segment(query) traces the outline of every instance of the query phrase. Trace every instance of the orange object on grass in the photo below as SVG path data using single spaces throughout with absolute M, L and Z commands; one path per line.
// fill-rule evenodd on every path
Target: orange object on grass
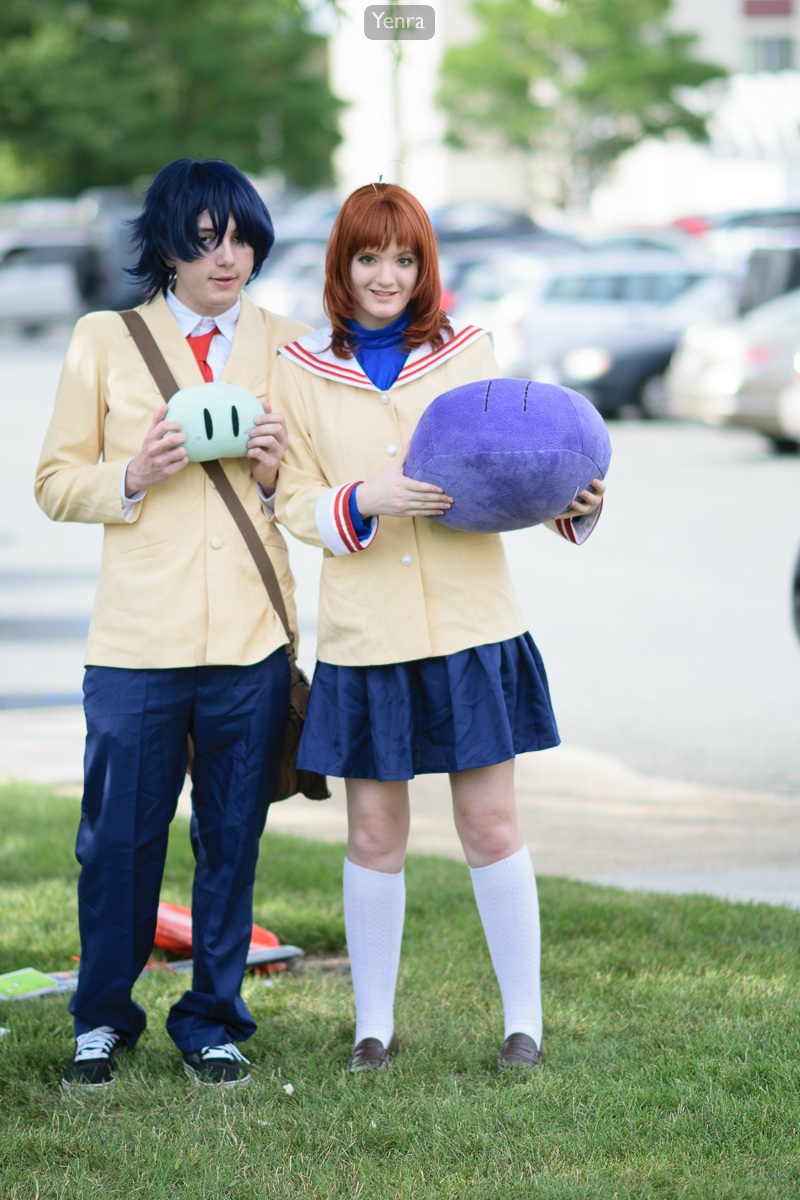
M 191 910 L 187 907 L 160 901 L 158 908 L 156 932 L 154 942 L 156 946 L 172 953 L 178 957 L 187 958 L 192 957 L 192 925 Z M 273 932 L 253 924 L 250 950 L 280 946 L 280 940 Z M 268 973 L 285 969 L 285 963 L 269 963 L 254 968 L 261 973 Z

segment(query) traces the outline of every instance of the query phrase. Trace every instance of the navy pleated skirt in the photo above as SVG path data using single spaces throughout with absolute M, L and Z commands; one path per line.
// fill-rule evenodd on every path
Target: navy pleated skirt
M 497 764 L 524 752 L 549 748 L 560 744 L 543 661 L 529 633 L 513 639 L 469 649 L 451 655 L 380 666 L 346 667 L 317 662 L 298 758 L 298 767 L 338 777 L 404 781 L 417 774 L 455 772 Z

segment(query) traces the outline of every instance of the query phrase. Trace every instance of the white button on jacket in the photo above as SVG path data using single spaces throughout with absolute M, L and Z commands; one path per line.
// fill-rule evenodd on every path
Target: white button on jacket
M 386 452 L 388 456 L 393 457 L 398 453 L 398 449 L 396 445 L 392 444 L 387 447 Z
M 412 562 L 411 556 L 405 555 L 400 560 L 402 565 L 406 566 L 410 566 Z
M 390 400 L 389 395 L 384 392 L 380 397 L 383 404 L 388 405 Z

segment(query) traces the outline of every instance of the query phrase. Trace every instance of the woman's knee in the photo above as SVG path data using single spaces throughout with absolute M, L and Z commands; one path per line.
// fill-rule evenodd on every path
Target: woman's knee
M 348 781 L 348 858 L 356 864 L 372 869 L 394 872 L 402 870 L 409 828 L 409 812 L 406 788 L 391 788 L 379 785 L 353 787 Z
M 498 861 L 516 852 L 520 847 L 522 839 L 515 813 L 484 811 L 472 811 L 462 815 L 458 823 L 458 832 L 465 851 L 488 861 Z

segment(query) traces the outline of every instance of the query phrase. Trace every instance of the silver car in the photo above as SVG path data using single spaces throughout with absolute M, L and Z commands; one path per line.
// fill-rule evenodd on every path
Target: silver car
M 665 414 L 718 426 L 734 426 L 754 429 L 766 435 L 778 451 L 795 452 L 800 446 L 800 289 L 754 308 L 741 318 L 717 324 L 697 324 L 686 329 L 666 376 Z

